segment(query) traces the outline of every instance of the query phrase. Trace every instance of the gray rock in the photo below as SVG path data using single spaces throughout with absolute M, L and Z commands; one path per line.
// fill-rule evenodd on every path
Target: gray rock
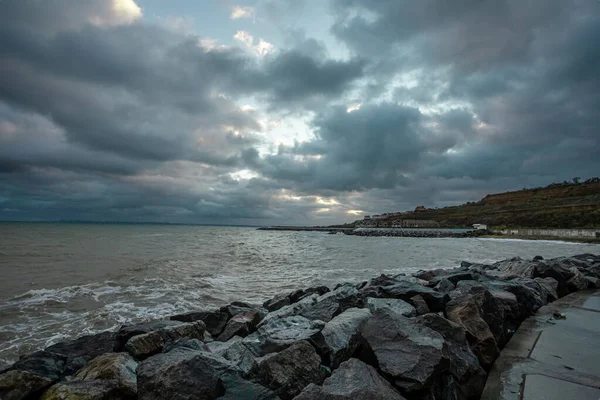
M 165 344 L 164 349 L 163 347 L 163 352 L 168 352 L 176 348 L 183 348 L 202 351 L 210 351 L 210 349 L 206 343 L 204 343 L 197 339 L 193 339 L 183 338 L 184 339 L 179 339 Z
M 311 384 L 300 393 L 294 400 L 405 400 L 390 383 L 380 376 L 374 368 L 354 358 L 353 358 L 341 364 L 339 368 L 335 370 L 331 376 L 325 380 L 322 386 Z
M 466 338 L 466 332 L 461 326 L 436 314 L 427 314 L 422 316 L 417 317 L 415 321 L 434 330 L 442 335 L 446 341 L 444 351 L 450 362 L 449 367 L 449 371 L 454 378 L 450 382 L 443 390 L 446 393 L 455 393 L 453 398 L 472 399 L 476 399 L 480 398 L 487 378 L 486 374 L 476 357 L 469 347 Z
M 84 336 L 72 341 L 58 343 L 46 348 L 45 351 L 65 356 L 69 359 L 81 358 L 86 361 L 88 361 L 100 355 L 113 351 L 115 340 L 115 332 L 104 332 L 94 335 Z
M 413 320 L 386 309 L 380 309 L 375 312 L 362 329 L 362 334 L 364 339 L 359 358 L 370 364 L 378 365 L 380 370 L 393 381 L 396 386 L 408 392 L 418 391 L 427 386 L 435 377 L 448 368 L 448 360 L 443 353 L 444 341 L 442 335 L 427 327 L 417 323 Z
M 380 288 L 381 295 L 376 297 L 398 298 L 406 301 L 419 294 L 425 301 L 429 309 L 434 312 L 442 311 L 449 298 L 447 294 L 441 293 L 427 287 L 407 282 L 400 282 L 396 284 L 388 286 L 384 286 Z
M 584 274 L 579 271 L 576 267 L 572 267 L 568 270 L 574 275 L 566 282 L 568 289 L 572 292 L 587 289 L 588 287 L 588 282 L 586 279 Z
M 489 368 L 493 362 L 499 355 L 499 351 L 495 337 L 490 328 L 482 316 L 483 312 L 480 309 L 479 301 L 472 295 L 465 295 L 449 302 L 446 309 L 446 314 L 447 318 L 463 327 L 466 331 L 468 340 L 471 348 L 484 368 Z M 488 291 L 486 296 L 491 296 Z
M 226 325 L 229 318 L 229 313 L 218 311 L 202 311 L 200 312 L 192 312 L 171 316 L 170 319 L 172 320 L 184 322 L 193 322 L 201 320 L 205 323 L 207 332 L 209 332 L 212 337 L 217 337 L 222 332 Z
M 134 400 L 138 397 L 133 393 L 127 391 L 123 391 L 118 382 L 114 380 L 86 380 L 84 381 L 77 381 L 61 382 L 56 384 L 47 390 L 41 398 L 41 400 L 122 400 Z
M 320 296 L 331 291 L 327 286 L 315 286 L 317 287 L 312 287 L 302 290 L 297 291 L 290 294 L 290 299 L 292 303 L 299 301 L 308 296 L 312 294 L 316 294 Z
M 585 278 L 588 284 L 588 287 L 593 289 L 594 288 L 600 288 L 600 278 L 595 277 L 591 276 L 585 276 Z
M 19 400 L 33 398 L 38 398 L 43 391 L 53 383 L 53 380 L 49 378 L 30 371 L 22 370 L 11 370 L 0 374 L 0 398 L 4 400 Z
M 81 359 L 81 365 L 77 368 L 72 368 L 73 371 L 68 371 L 68 358 L 65 356 L 45 351 L 38 351 L 23 357 L 10 367 L 9 371 L 14 370 L 28 371 L 43 377 L 49 378 L 51 381 L 55 381 L 63 377 L 71 372 L 74 372 L 85 364 L 85 360 Z
M 255 311 L 259 313 L 261 321 L 268 313 L 268 310 L 261 305 L 246 303 L 247 302 L 234 301 L 228 305 L 220 308 L 220 311 L 227 313 L 231 317 L 232 317 L 238 314 L 247 312 L 251 311 Z
M 222 333 L 218 336 L 217 340 L 223 342 L 228 340 L 235 336 L 239 336 L 244 337 L 254 331 L 261 318 L 260 314 L 256 311 L 249 311 L 237 314 L 230 319 Z
M 243 339 L 243 344 L 247 347 L 257 356 L 263 356 L 269 353 L 281 351 L 296 342 L 302 340 L 310 340 L 313 336 L 321 331 L 325 324 L 321 321 L 313 321 L 301 316 L 291 316 L 289 317 L 276 319 L 270 321 L 265 325 L 260 326 L 258 330 L 250 335 Z
M 122 352 L 125 348 L 126 343 L 134 336 L 144 334 L 162 329 L 168 327 L 177 326 L 181 324 L 181 322 L 173 320 L 166 320 L 162 321 L 154 321 L 128 326 L 123 326 L 117 331 L 115 339 L 114 352 Z
M 184 338 L 202 340 L 205 328 L 204 322 L 200 321 L 189 323 L 177 323 L 173 325 L 169 325 L 147 333 L 134 336 L 129 339 L 125 346 L 125 350 L 135 358 L 141 360 L 155 354 L 161 352 L 166 344 Z
M 281 293 L 268 300 L 263 303 L 263 307 L 270 312 L 275 311 L 283 307 L 291 304 L 292 302 L 290 298 L 290 293 Z
M 546 302 L 552 302 L 558 300 L 558 292 L 557 294 L 558 282 L 553 278 L 548 277 L 546 278 L 541 278 L 537 277 L 533 280 L 539 285 L 539 289 L 543 296 L 545 295 Z M 527 285 L 531 287 L 531 283 L 523 283 Z
M 434 286 L 434 290 L 435 290 L 442 293 L 447 293 L 455 289 L 456 285 L 449 280 L 447 279 L 442 279 Z
M 368 309 L 350 308 L 327 323 L 321 332 L 312 338 L 313 342 L 318 349 L 326 365 L 334 369 L 338 367 L 343 362 L 350 358 L 360 344 L 362 328 L 366 322 L 372 315 Z
M 414 306 L 417 315 L 421 315 L 426 314 L 430 312 L 430 310 L 427 304 L 423 298 L 423 297 L 419 295 L 416 295 L 412 297 L 408 299 L 408 300 L 412 306 Z
M 242 372 L 242 376 L 246 376 L 250 371 L 253 366 L 256 357 L 254 355 L 242 342 L 242 337 L 236 336 L 225 342 L 216 341 L 208 344 L 208 347 L 210 351 L 222 357 L 236 365 Z
M 325 322 L 329 321 L 342 312 L 342 308 L 339 302 L 332 296 L 328 296 L 329 293 L 321 297 L 317 298 L 316 302 L 307 305 L 298 311 L 297 315 L 303 316 L 310 320 L 319 320 Z
M 311 294 L 303 299 L 296 303 L 285 306 L 275 311 L 268 313 L 261 321 L 258 325 L 259 328 L 275 320 L 292 316 L 297 315 L 303 310 L 316 303 L 319 295 L 315 294 Z
M 128 353 L 110 353 L 99 356 L 92 360 L 83 368 L 76 373 L 72 378 L 73 381 L 104 380 L 111 380 L 115 381 L 116 385 L 111 385 L 117 387 L 119 392 L 124 396 L 137 397 L 137 378 L 136 373 L 137 367 L 137 363 Z
M 244 380 L 240 375 L 240 371 L 231 363 L 220 356 L 207 352 L 183 348 L 176 348 L 167 353 L 162 353 L 151 357 L 141 362 L 138 366 L 138 397 L 147 400 L 178 399 L 187 399 L 246 398 L 254 398 L 271 399 L 276 397 L 268 389 Z
M 545 278 L 549 277 L 554 279 L 558 282 L 557 291 L 559 297 L 563 297 L 571 292 L 567 284 L 567 283 L 573 276 L 573 272 L 570 271 L 571 266 L 568 260 L 561 258 L 559 259 L 547 260 L 543 262 L 539 262 L 536 266 L 534 277 Z
M 399 299 L 383 298 L 374 298 L 370 297 L 366 299 L 366 305 L 371 312 L 374 312 L 379 309 L 386 308 L 398 313 L 407 317 L 413 317 L 417 315 L 416 309 L 410 304 L 404 301 Z
M 312 346 L 306 341 L 299 341 L 279 353 L 271 354 L 261 358 L 256 359 L 255 365 L 252 369 L 251 376 L 270 388 L 283 400 L 291 399 L 301 392 L 304 387 L 311 383 L 321 384 L 325 377 L 320 366 L 321 359 Z
M 339 303 L 342 312 L 343 311 L 349 308 L 354 308 L 356 307 L 361 308 L 364 306 L 364 302 L 360 292 L 356 287 L 352 286 L 342 286 L 330 292 L 324 294 L 318 297 L 317 302 L 332 301 Z

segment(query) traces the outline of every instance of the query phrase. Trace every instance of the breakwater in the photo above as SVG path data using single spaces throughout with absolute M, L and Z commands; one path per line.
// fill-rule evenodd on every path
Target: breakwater
M 97 399 L 351 399 L 476 399 L 480 397 L 489 369 L 522 321 L 546 304 L 575 291 L 600 287 L 600 255 L 583 254 L 546 260 L 539 257 L 529 260 L 514 258 L 489 265 L 463 262 L 459 268 L 420 271 L 412 275 L 382 275 L 360 283 L 341 283 L 334 287 L 318 286 L 280 294 L 260 305 L 235 302 L 214 310 L 201 309 L 162 320 L 133 325 L 68 342 L 59 343 L 25 356 L 0 372 L 0 398 L 53 400 L 70 398 Z
M 315 227 L 274 226 L 270 227 L 262 227 L 257 229 L 261 230 L 282 231 L 313 231 L 333 233 L 341 233 L 354 236 L 387 237 L 411 237 L 434 238 L 453 238 L 476 237 L 488 235 L 490 231 L 484 230 L 462 229 L 428 228 L 337 228 Z

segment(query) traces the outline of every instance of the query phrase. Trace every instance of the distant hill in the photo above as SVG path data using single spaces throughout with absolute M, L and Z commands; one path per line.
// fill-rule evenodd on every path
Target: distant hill
M 372 226 L 385 227 L 397 226 L 400 222 L 410 220 L 435 221 L 442 227 L 469 227 L 473 224 L 480 223 L 495 227 L 520 228 L 600 228 L 600 178 L 593 178 L 581 183 L 576 179 L 572 182 L 554 183 L 549 186 L 488 195 L 478 202 L 470 202 L 465 204 L 437 209 L 428 209 L 411 212 L 386 214 L 370 221 L 357 221 L 352 225 L 359 226 L 365 224 Z

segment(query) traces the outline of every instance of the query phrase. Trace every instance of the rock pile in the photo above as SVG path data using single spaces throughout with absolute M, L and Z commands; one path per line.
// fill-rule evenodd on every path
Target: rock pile
M 600 256 L 585 254 L 548 260 L 537 257 L 533 260 L 511 259 L 490 265 L 463 263 L 456 269 L 421 271 L 413 275 L 383 275 L 359 284 L 344 283 L 333 289 L 319 287 L 278 295 L 261 305 L 236 302 L 212 311 L 201 311 L 173 316 L 169 319 L 122 327 L 116 332 L 106 332 L 55 345 L 23 357 L 0 373 L 0 398 L 5 400 L 28 399 L 281 399 L 285 400 L 350 399 L 478 399 L 485 385 L 486 373 L 521 322 L 544 305 L 574 291 L 598 287 L 600 283 Z

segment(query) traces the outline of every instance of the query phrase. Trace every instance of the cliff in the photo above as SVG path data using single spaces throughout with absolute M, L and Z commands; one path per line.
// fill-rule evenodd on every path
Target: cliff
M 418 211 L 383 215 L 376 219 L 355 221 L 355 226 L 365 226 L 388 227 L 406 225 L 410 220 L 429 221 L 434 221 L 442 227 L 470 227 L 476 223 L 496 227 L 519 228 L 600 228 L 600 179 L 594 178 L 581 183 L 572 183 L 566 182 L 543 187 L 488 195 L 479 201 L 465 204 L 437 209 L 422 209 Z

